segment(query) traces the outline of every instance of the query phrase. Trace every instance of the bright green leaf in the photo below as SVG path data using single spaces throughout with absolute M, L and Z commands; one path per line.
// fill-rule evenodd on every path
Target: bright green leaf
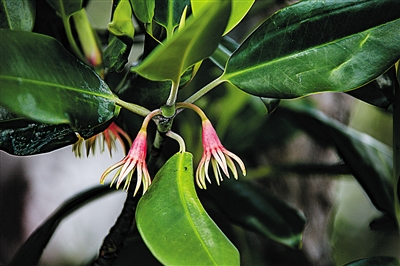
M 35 18 L 36 12 L 36 1 L 32 0 L 17 0 L 19 1 L 11 0 L 0 0 L 0 28 L 6 28 L 15 30 L 31 31 L 34 25 Z
M 223 34 L 224 35 L 231 31 L 236 25 L 240 23 L 240 22 L 248 12 L 252 6 L 254 4 L 255 0 L 232 0 L 232 8 L 230 17 L 227 25 L 225 30 Z M 200 12 L 202 8 L 206 7 L 210 4 L 214 4 L 216 2 L 212 0 L 207 1 L 201 0 L 191 0 L 191 5 L 194 16 L 199 12 Z
M 1 91 L 0 104 L 16 115 L 47 124 L 62 124 L 69 125 L 72 129 L 85 135 L 90 133 L 95 128 L 111 120 L 119 111 L 114 102 L 115 97 L 103 80 L 91 69 L 79 61 L 73 56 L 56 40 L 48 36 L 27 32 L 19 32 L 7 30 L 0 30 L 0 39 L 8 41 L 0 41 L 0 56 L 2 64 L 0 64 L 0 75 Z
M 197 196 L 194 183 L 192 155 L 186 152 L 176 154 L 167 161 L 157 174 L 149 189 L 139 202 L 136 213 L 137 226 L 144 241 L 155 257 L 162 263 L 166 265 L 239 265 L 239 254 L 237 250 L 210 218 L 202 206 Z
M 117 36 L 125 36 L 129 38 L 133 39 L 134 35 L 134 27 L 132 19 L 132 9 L 129 0 L 120 0 L 117 6 L 114 11 L 113 15 L 112 20 L 108 25 L 108 30 L 112 33 Z
M 184 28 L 160 45 L 136 67 L 130 69 L 148 79 L 157 81 L 170 80 L 177 84 L 182 73 L 190 66 L 211 55 L 218 45 L 221 36 L 228 20 L 230 11 L 230 1 L 217 1 L 211 8 L 204 11 L 200 16 L 188 18 Z
M 292 98 L 323 91 L 347 91 L 361 86 L 375 79 L 396 62 L 400 56 L 400 20 L 399 16 L 400 2 L 396 0 L 382 1 L 378 0 L 368 1 L 344 1 L 327 0 L 323 1 L 302 1 L 277 12 L 252 33 L 232 56 L 227 64 L 225 73 L 220 79 L 228 81 L 248 93 L 269 98 Z
M 172 37 L 174 29 L 178 26 L 181 19 L 182 14 L 185 8 L 185 7 L 189 5 L 189 0 L 155 0 L 154 20 L 164 27 L 165 27 L 168 37 Z
M 148 24 L 146 23 L 151 23 L 154 16 L 155 2 L 155 0 L 145 0 L 147 1 L 139 0 L 130 0 L 132 8 L 137 18 L 142 22 Z

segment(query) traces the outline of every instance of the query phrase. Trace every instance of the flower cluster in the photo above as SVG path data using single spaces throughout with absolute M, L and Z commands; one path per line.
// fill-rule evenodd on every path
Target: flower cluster
M 214 128 L 211 123 L 202 110 L 193 104 L 185 103 L 177 103 L 176 108 L 190 108 L 198 113 L 202 120 L 202 132 L 203 154 L 196 172 L 196 183 L 201 189 L 206 189 L 206 180 L 211 183 L 209 175 L 209 166 L 211 164 L 216 181 L 218 185 L 223 181 L 223 174 L 229 178 L 229 169 L 233 174 L 234 178 L 238 180 L 238 173 L 235 165 L 235 161 L 239 166 L 243 175 L 246 175 L 246 170 L 243 161 L 237 156 L 228 150 L 222 145 Z M 128 190 L 132 177 L 134 171 L 137 170 L 137 179 L 134 194 L 135 196 L 143 182 L 143 195 L 151 184 L 151 179 L 146 164 L 147 143 L 146 139 L 147 135 L 147 126 L 149 121 L 156 115 L 162 112 L 158 109 L 146 116 L 141 128 L 130 149 L 127 156 L 117 163 L 106 170 L 101 177 L 100 183 L 103 184 L 107 176 L 115 169 L 120 168 L 115 174 L 111 182 L 111 186 L 116 181 L 117 190 L 121 184 L 125 179 L 124 190 Z M 177 140 L 181 147 L 181 151 L 184 151 L 184 142 L 179 135 L 169 131 L 166 135 Z

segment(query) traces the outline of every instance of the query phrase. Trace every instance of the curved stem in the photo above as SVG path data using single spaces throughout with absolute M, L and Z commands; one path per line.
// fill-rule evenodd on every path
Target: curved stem
M 221 76 L 209 83 L 205 86 L 192 95 L 192 96 L 185 100 L 185 102 L 190 103 L 192 103 L 196 101 L 217 86 L 225 81 L 226 80 L 222 79 L 222 76 Z
M 130 103 L 128 103 L 118 98 L 113 99 L 115 100 L 116 104 L 132 112 L 142 116 L 147 116 L 150 112 L 148 109 L 138 105 Z
M 172 84 L 170 94 L 166 102 L 166 106 L 173 106 L 175 104 L 177 97 L 178 90 L 179 88 L 179 82 L 172 81 Z
M 158 109 L 154 110 L 147 115 L 144 120 L 142 124 L 141 130 L 146 130 L 147 127 L 149 122 L 153 117 L 162 113 L 161 109 Z
M 169 137 L 177 141 L 180 147 L 179 153 L 180 151 L 181 153 L 186 151 L 186 148 L 185 143 L 183 139 L 180 135 L 177 134 L 172 131 L 169 131 L 165 134 Z
M 176 104 L 176 108 L 187 108 L 192 110 L 196 112 L 200 117 L 202 121 L 208 120 L 208 119 L 204 112 L 197 106 L 191 103 L 187 102 L 181 102 Z

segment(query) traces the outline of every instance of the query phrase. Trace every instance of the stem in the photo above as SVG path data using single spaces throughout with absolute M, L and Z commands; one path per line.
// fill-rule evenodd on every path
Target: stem
M 180 135 L 177 134 L 172 131 L 169 131 L 165 134 L 169 137 L 177 141 L 180 147 L 179 153 L 180 151 L 181 153 L 186 151 L 185 143 L 183 139 Z
M 147 127 L 149 122 L 153 117 L 162 113 L 161 109 L 158 109 L 154 110 L 147 115 L 144 120 L 142 124 L 141 130 L 146 130 Z
M 142 116 L 146 116 L 149 115 L 150 111 L 147 109 L 141 106 L 135 104 L 129 103 L 126 102 L 118 98 L 113 99 L 115 100 L 116 104 L 132 112 Z
M 399 69 L 397 69 L 398 82 L 395 87 L 395 95 L 396 99 L 393 106 L 393 170 L 394 190 L 395 206 L 395 210 L 397 222 L 397 226 L 400 227 L 400 168 L 400 87 L 399 82 L 400 84 L 400 78 Z
M 170 94 L 166 102 L 166 106 L 173 106 L 175 104 L 177 97 L 179 86 L 179 82 L 173 81 L 172 80 L 172 84 Z
M 185 100 L 185 102 L 190 103 L 192 103 L 196 101 L 217 86 L 225 81 L 225 80 L 220 78 L 223 76 L 221 76 L 209 83 L 205 86 L 192 95 L 192 96 Z
M 202 121 L 208 120 L 208 119 L 204 112 L 197 106 L 191 103 L 187 102 L 181 102 L 176 104 L 176 108 L 187 108 L 192 110 L 196 112 L 200 117 Z
M 67 38 L 71 47 L 75 54 L 82 62 L 86 62 L 86 61 L 80 50 L 77 45 L 73 36 L 70 23 L 69 22 L 69 17 L 65 16 L 65 13 L 62 20 L 66 32 Z

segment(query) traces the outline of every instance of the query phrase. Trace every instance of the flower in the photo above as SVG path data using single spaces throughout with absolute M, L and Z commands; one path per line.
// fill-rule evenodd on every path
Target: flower
M 208 168 L 211 160 L 212 167 L 218 186 L 222 180 L 223 182 L 221 170 L 229 179 L 228 167 L 233 174 L 235 179 L 238 179 L 238 174 L 233 160 L 235 160 L 241 168 L 243 175 L 246 175 L 246 170 L 244 164 L 240 158 L 236 155 L 226 149 L 221 143 L 216 132 L 211 123 L 208 119 L 203 119 L 202 124 L 202 129 L 203 153 L 202 158 L 196 171 L 196 183 L 200 188 L 205 189 L 206 187 L 205 179 L 207 179 L 210 184 L 211 182 L 208 173 Z
M 104 152 L 106 143 L 109 150 L 110 156 L 112 156 L 112 150 L 116 148 L 115 142 L 117 139 L 120 143 L 125 152 L 125 145 L 124 138 L 131 146 L 132 141 L 128 134 L 116 124 L 113 121 L 106 130 L 85 140 L 82 137 L 78 136 L 78 141 L 74 144 L 72 148 L 74 152 L 76 157 L 82 157 L 83 144 L 85 143 L 86 151 L 86 156 L 89 156 L 91 149 L 93 155 L 96 148 L 96 143 L 100 143 L 98 144 L 101 145 L 101 152 Z
M 123 166 L 116 173 L 113 178 L 110 187 L 117 179 L 116 188 L 118 189 L 123 180 L 126 179 L 124 185 L 123 190 L 128 190 L 133 173 L 136 168 L 137 172 L 137 181 L 134 193 L 135 196 L 140 187 L 141 183 L 143 183 L 143 195 L 147 190 L 151 183 L 151 179 L 149 173 L 147 169 L 146 162 L 147 143 L 146 139 L 147 135 L 146 129 L 142 128 L 139 132 L 132 145 L 128 153 L 128 155 L 119 162 L 110 167 L 105 171 L 101 177 L 100 182 L 102 184 L 104 184 L 105 179 L 108 174 L 117 168 Z

